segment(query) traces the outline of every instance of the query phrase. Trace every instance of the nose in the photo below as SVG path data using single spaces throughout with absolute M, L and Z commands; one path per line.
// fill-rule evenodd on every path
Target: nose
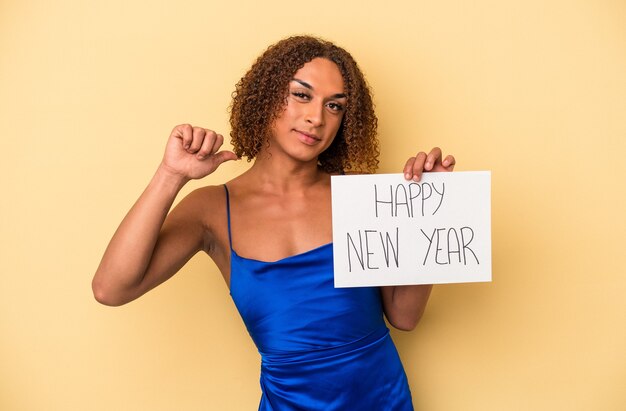
M 324 124 L 324 113 L 323 108 L 324 108 L 322 103 L 310 102 L 312 103 L 307 104 L 307 109 L 306 114 L 305 121 L 315 127 L 318 127 Z

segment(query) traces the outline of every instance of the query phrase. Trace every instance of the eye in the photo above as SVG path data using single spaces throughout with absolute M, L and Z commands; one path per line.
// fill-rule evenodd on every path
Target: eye
M 310 100 L 310 95 L 304 92 L 300 91 L 292 91 L 291 94 L 298 99 L 303 100 Z
M 327 104 L 327 106 L 331 111 L 335 112 L 339 112 L 343 111 L 344 107 L 340 104 L 335 102 L 331 102 Z

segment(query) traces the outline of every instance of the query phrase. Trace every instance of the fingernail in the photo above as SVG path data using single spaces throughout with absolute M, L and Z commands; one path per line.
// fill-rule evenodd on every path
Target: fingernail
M 408 181 L 411 177 L 411 174 L 409 173 L 405 173 L 405 177 Z

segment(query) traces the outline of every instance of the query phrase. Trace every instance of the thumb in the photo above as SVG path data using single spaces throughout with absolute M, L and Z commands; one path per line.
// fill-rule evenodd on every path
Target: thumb
M 214 158 L 217 164 L 219 165 L 227 161 L 237 160 L 238 159 L 237 155 L 233 152 L 229 151 L 221 151 L 214 154 Z

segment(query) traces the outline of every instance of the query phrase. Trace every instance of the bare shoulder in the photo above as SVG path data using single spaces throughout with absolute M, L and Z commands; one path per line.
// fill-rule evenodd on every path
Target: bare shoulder
M 226 198 L 223 186 L 209 186 L 196 189 L 183 198 L 169 214 L 166 221 L 166 227 L 176 227 L 180 230 L 184 230 L 189 234 L 202 241 L 204 249 L 211 248 L 215 245 L 215 241 L 221 239 L 226 223 L 227 218 L 226 213 Z
M 226 215 L 221 211 L 225 211 L 225 204 L 226 200 L 224 186 L 207 186 L 196 189 L 191 192 L 181 200 L 174 210 L 181 217 L 203 223 L 209 229 L 217 224 L 219 225 L 226 220 Z
M 195 189 L 185 196 L 181 203 L 184 201 L 189 203 L 189 204 L 197 207 L 202 205 L 210 207 L 212 205 L 219 203 L 225 199 L 225 190 L 223 185 L 219 185 L 215 186 L 206 186 Z

